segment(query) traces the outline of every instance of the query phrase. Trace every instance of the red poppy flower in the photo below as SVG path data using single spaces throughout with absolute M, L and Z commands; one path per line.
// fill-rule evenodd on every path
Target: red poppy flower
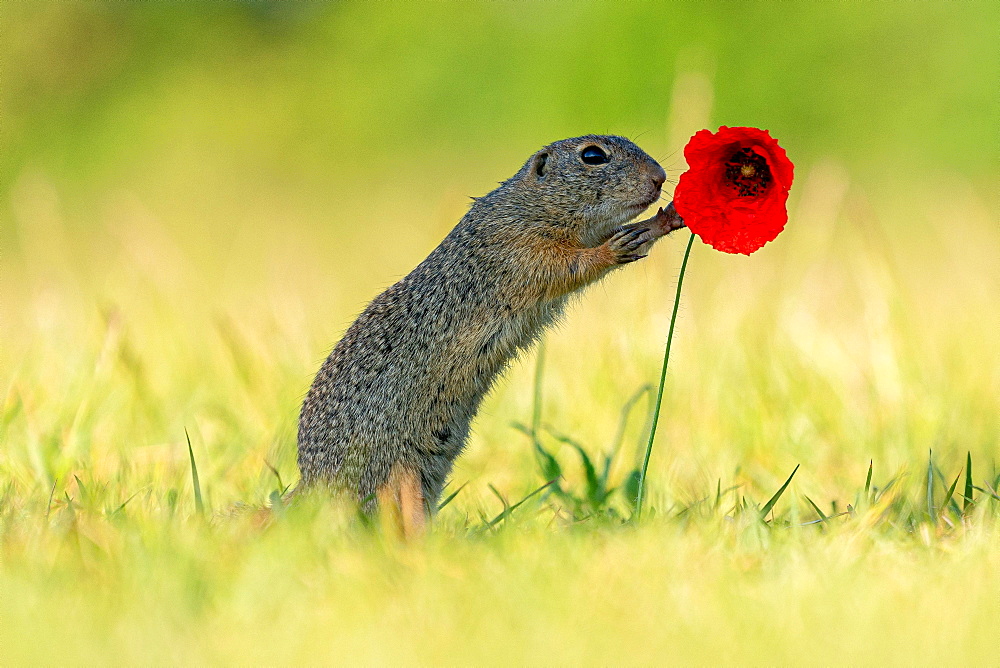
M 674 197 L 674 206 L 691 231 L 716 249 L 724 252 L 750 254 L 775 238 L 783 229 L 787 221 L 786 202 L 793 178 L 793 166 L 786 153 L 766 131 L 755 128 L 722 126 L 716 134 L 706 130 L 698 131 L 686 145 L 684 153 L 690 169 L 681 175 Z

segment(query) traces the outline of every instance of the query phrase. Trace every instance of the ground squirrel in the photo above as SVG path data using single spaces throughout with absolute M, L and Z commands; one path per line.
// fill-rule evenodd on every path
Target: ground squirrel
M 304 488 L 320 483 L 351 494 L 368 507 L 390 505 L 406 535 L 420 531 L 433 510 L 453 463 L 465 445 L 472 420 L 491 385 L 517 353 L 532 346 L 546 327 L 559 318 L 570 295 L 619 266 L 641 259 L 655 240 L 684 225 L 671 206 L 641 223 L 626 224 L 659 199 L 666 176 L 661 166 L 632 142 L 619 136 L 590 135 L 554 142 L 535 153 L 516 174 L 487 195 L 480 197 L 438 247 L 408 275 L 375 298 L 354 322 L 321 367 L 303 403 L 298 430 L 298 460 Z

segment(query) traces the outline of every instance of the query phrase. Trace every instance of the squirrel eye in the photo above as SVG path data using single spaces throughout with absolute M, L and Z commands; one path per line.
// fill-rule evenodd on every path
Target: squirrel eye
M 597 146 L 592 145 L 584 148 L 580 155 L 583 162 L 589 165 L 598 165 L 608 163 L 610 159 L 604 150 Z

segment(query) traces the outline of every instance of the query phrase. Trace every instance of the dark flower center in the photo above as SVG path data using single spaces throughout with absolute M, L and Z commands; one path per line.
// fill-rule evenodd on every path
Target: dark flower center
M 736 191 L 739 197 L 752 197 L 760 195 L 765 191 L 772 178 L 766 159 L 749 148 L 744 148 L 735 152 L 725 164 L 725 179 Z

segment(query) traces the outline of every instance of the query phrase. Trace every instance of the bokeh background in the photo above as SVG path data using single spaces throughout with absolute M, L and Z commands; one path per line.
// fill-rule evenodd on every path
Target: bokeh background
M 0 1 L 0 646 L 10 662 L 254 663 L 319 662 L 564 662 L 803 662 L 987 663 L 995 659 L 997 596 L 996 506 L 982 490 L 973 515 L 934 509 L 971 452 L 977 485 L 997 486 L 1000 403 L 1000 2 L 981 2 L 50 2 Z M 551 498 L 519 509 L 520 523 L 488 540 L 475 527 L 502 509 L 495 492 L 514 502 L 544 481 L 531 441 L 510 424 L 532 420 L 536 359 L 516 362 L 485 405 L 453 478 L 463 491 L 441 514 L 427 550 L 396 551 L 310 515 L 263 530 L 198 522 L 185 431 L 189 433 L 208 512 L 223 517 L 236 501 L 259 507 L 296 479 L 295 426 L 300 402 L 323 358 L 366 302 L 417 264 L 461 217 L 471 197 L 485 194 L 549 141 L 590 132 L 628 135 L 678 177 L 688 136 L 723 124 L 767 127 L 797 164 L 786 232 L 752 257 L 726 256 L 697 243 L 691 258 L 650 479 L 650 520 L 633 531 L 566 514 Z M 544 444 L 562 461 L 568 490 L 585 481 L 571 438 L 596 458 L 621 441 L 610 483 L 621 484 L 645 444 L 645 398 L 622 424 L 621 407 L 657 375 L 684 243 L 683 230 L 582 296 L 547 340 L 540 388 Z M 765 529 L 745 502 L 765 500 L 801 464 L 776 513 L 780 522 L 817 521 L 807 497 L 832 514 L 859 503 L 868 469 L 890 505 L 838 519 L 837 529 Z M 710 513 L 696 503 L 732 487 Z M 940 470 L 927 493 L 928 450 Z
M 51 481 L 81 467 L 116 470 L 147 458 L 182 464 L 184 427 L 222 482 L 231 466 L 258 467 L 266 458 L 294 479 L 294 425 L 300 400 L 321 360 L 366 301 L 418 263 L 461 216 L 471 196 L 484 194 L 546 142 L 591 131 L 631 136 L 676 177 L 683 168 L 682 146 L 696 129 L 724 124 L 761 126 L 778 137 L 798 166 L 787 233 L 752 258 L 728 257 L 697 246 L 684 303 L 659 472 L 689 481 L 746 465 L 779 476 L 794 464 L 856 476 L 873 457 L 891 471 L 932 446 L 958 461 L 965 450 L 994 453 L 1000 356 L 998 194 L 999 8 L 996 3 L 200 3 L 3 3 L 0 181 L 0 350 L 5 412 L 4 455 L 24 475 Z M 592 423 L 594 412 L 612 415 L 634 390 L 655 377 L 683 241 L 674 239 L 584 296 L 550 340 L 545 419 L 595 446 L 610 439 L 615 419 Z M 532 364 L 518 364 L 487 405 L 459 477 L 505 484 L 517 479 L 534 455 L 507 423 L 528 411 Z

